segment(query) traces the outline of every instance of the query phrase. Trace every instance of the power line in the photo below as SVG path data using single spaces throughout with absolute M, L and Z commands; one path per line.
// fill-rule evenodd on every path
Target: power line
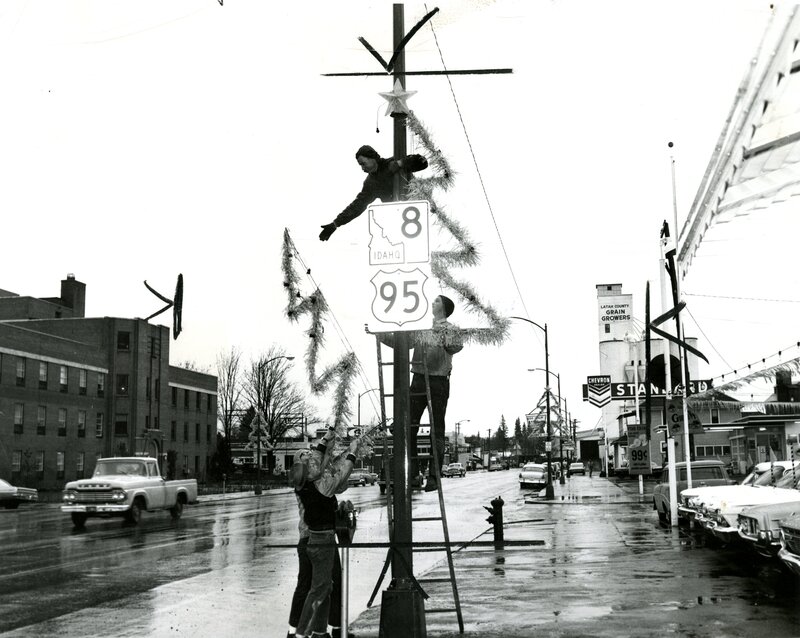
M 476 156 L 474 151 L 454 89 L 449 75 L 447 75 L 447 80 L 454 102 L 476 170 L 486 203 L 496 230 L 499 241 L 513 281 L 518 294 L 526 316 L 529 316 L 521 291 L 502 238 L 485 185 Z M 447 70 L 442 51 L 432 22 L 429 22 L 430 26 L 443 68 Z M 428 11 L 426 3 L 425 8 L 426 12 Z
M 707 336 L 687 306 L 685 308 L 689 316 L 690 316 L 696 327 L 700 332 L 714 351 L 728 368 L 733 368 L 725 359 Z
M 693 293 L 681 293 L 685 296 L 722 299 L 752 301 L 780 303 L 800 303 L 800 300 L 782 299 L 758 298 L 735 296 L 712 295 Z

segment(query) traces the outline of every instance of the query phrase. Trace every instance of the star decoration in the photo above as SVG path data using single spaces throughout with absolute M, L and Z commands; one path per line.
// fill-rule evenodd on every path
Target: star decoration
M 418 91 L 406 91 L 402 86 L 398 78 L 396 79 L 392 92 L 387 92 L 379 93 L 388 103 L 387 109 L 385 114 L 390 115 L 394 113 L 408 113 L 410 112 L 406 103 L 407 99 L 414 95 Z

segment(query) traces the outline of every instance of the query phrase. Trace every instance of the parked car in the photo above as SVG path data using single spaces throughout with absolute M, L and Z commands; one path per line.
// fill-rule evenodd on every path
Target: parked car
M 792 515 L 800 512 L 800 502 L 790 502 L 754 506 L 745 508 L 739 513 L 737 521 L 738 527 L 738 533 L 741 539 L 757 553 L 767 558 L 776 557 L 781 547 L 780 536 L 780 522 Z
M 31 502 L 36 502 L 38 499 L 38 492 L 35 488 L 17 487 L 12 485 L 4 480 L 0 479 L 0 505 L 7 509 L 16 509 L 20 503 Z
M 586 468 L 583 462 L 574 462 L 569 465 L 568 470 L 568 477 L 576 474 L 580 474 L 585 476 L 586 472 Z
M 733 485 L 737 482 L 729 477 L 725 464 L 718 460 L 704 460 L 691 462 L 691 467 L 693 486 L 701 487 L 717 485 Z M 660 521 L 666 522 L 671 519 L 668 471 L 662 475 L 661 481 L 655 485 L 653 492 L 653 508 L 656 512 Z M 676 479 L 676 490 L 678 498 L 683 490 L 687 489 L 687 467 L 685 462 L 675 463 Z
M 800 502 L 800 471 L 794 471 L 790 470 L 772 486 L 742 486 L 736 491 L 715 497 L 706 503 L 697 517 L 698 522 L 702 525 L 705 531 L 724 543 L 741 540 L 738 531 L 738 515 L 745 507 L 762 504 Z
M 377 474 L 371 472 L 367 469 L 357 468 L 353 469 L 348 479 L 348 486 L 359 486 L 374 485 L 378 478 Z
M 800 576 L 800 514 L 795 513 L 780 522 L 780 539 L 781 547 L 777 555 L 789 569 L 796 575 Z
M 519 484 L 522 489 L 528 488 L 541 489 L 545 487 L 547 483 L 547 470 L 546 465 L 535 463 L 527 463 L 521 468 L 519 475 Z
M 443 470 L 442 475 L 444 477 L 464 477 L 466 472 L 466 471 L 462 464 L 457 462 L 458 463 L 451 463 Z
M 689 520 L 694 520 L 706 501 L 714 498 L 718 495 L 723 495 L 727 493 L 733 494 L 735 490 L 741 486 L 765 486 L 774 484 L 791 465 L 791 461 L 780 461 L 772 463 L 768 462 L 758 464 L 738 485 L 732 485 L 695 487 L 681 491 L 678 501 L 678 514 L 680 519 Z

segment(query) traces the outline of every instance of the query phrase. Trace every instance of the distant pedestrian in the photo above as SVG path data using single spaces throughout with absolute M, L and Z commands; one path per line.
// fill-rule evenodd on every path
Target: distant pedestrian
M 591 478 L 593 474 L 593 465 L 594 467 L 593 461 L 591 458 L 588 462 L 589 476 Z
M 308 637 L 327 638 L 355 637 L 341 628 L 341 566 L 335 542 L 335 521 L 338 504 L 335 494 L 343 492 L 347 487 L 347 480 L 353 468 L 358 441 L 351 442 L 349 452 L 344 458 L 333 461 L 329 443 L 334 439 L 334 433 L 330 430 L 312 450 L 297 452 L 291 474 L 300 513 L 300 539 L 297 550 L 299 565 L 297 584 L 292 601 L 287 638 L 301 638 Z M 329 621 L 332 629 L 330 634 L 326 632 Z

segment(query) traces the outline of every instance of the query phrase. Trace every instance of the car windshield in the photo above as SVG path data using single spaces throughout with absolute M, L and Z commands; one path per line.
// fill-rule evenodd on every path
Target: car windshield
M 142 476 L 146 476 L 145 464 L 135 462 L 104 462 L 98 463 L 93 475 L 94 477 L 119 475 Z
M 776 465 L 769 470 L 760 475 L 753 484 L 759 486 L 775 484 L 784 474 L 785 469 L 781 466 Z
M 800 471 L 796 470 L 789 470 L 775 483 L 775 487 L 789 489 L 795 488 L 797 483 L 800 478 Z
M 526 464 L 523 468 L 523 470 L 531 471 L 534 470 L 543 470 L 544 466 L 543 465 L 530 463 L 531 464 Z

